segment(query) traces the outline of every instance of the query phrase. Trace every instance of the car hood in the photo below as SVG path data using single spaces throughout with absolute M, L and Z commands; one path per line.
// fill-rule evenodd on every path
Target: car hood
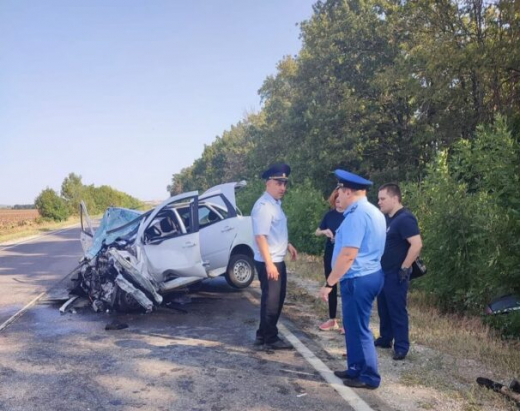
M 86 251 L 85 256 L 89 260 L 98 254 L 104 244 L 108 245 L 112 243 L 118 238 L 122 237 L 130 233 L 138 227 L 142 218 L 146 214 L 140 211 L 123 208 L 109 207 L 105 212 L 99 226 L 95 232 L 93 238 L 92 246 Z

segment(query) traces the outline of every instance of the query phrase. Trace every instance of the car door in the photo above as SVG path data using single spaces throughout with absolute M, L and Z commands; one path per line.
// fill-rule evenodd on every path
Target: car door
M 142 249 L 146 257 L 148 270 L 158 281 L 164 281 L 175 276 L 184 277 L 207 277 L 206 271 L 203 265 L 201 256 L 198 223 L 198 193 L 195 191 L 170 198 L 155 209 L 139 228 L 136 241 L 136 246 Z M 187 227 L 176 209 L 180 204 L 189 209 L 191 221 L 195 223 Z M 169 218 L 169 222 L 176 227 L 169 233 L 165 233 L 160 229 L 154 229 L 158 226 L 165 226 L 163 219 Z
M 93 241 L 94 231 L 91 219 L 88 213 L 86 205 L 82 200 L 80 206 L 80 219 L 81 225 L 80 240 L 84 253 L 92 246 Z
M 231 248 L 237 235 L 237 226 L 236 211 L 222 194 L 211 194 L 201 199 L 199 205 L 199 224 L 201 248 L 202 259 L 210 276 L 214 276 L 222 274 L 227 268 Z

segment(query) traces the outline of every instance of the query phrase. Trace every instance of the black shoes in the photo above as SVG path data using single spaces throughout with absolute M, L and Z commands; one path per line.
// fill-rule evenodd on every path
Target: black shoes
M 406 357 L 407 353 L 401 352 L 394 352 L 393 359 L 394 360 L 404 360 Z
M 354 379 L 354 377 L 349 376 L 346 370 L 344 371 L 334 371 L 334 375 L 338 377 L 338 378 L 345 379 Z
M 380 337 L 374 341 L 374 345 L 381 348 L 388 349 L 392 348 L 392 343 L 387 342 Z M 407 353 L 405 352 L 398 351 L 394 351 L 393 357 L 393 360 L 404 360 L 406 357 Z
M 272 343 L 265 344 L 265 345 L 267 349 L 276 350 L 287 350 L 294 349 L 292 345 L 283 341 L 283 340 L 280 339 Z
M 392 348 L 392 344 L 385 341 L 380 337 L 374 341 L 374 345 L 377 347 L 383 348 L 387 349 Z
M 343 381 L 343 385 L 353 388 L 359 388 L 373 390 L 377 389 L 379 387 L 372 386 L 361 381 L 357 379 L 347 379 Z
M 258 337 L 257 336 L 253 344 L 253 345 L 259 349 L 280 350 L 288 349 L 293 349 L 293 346 L 279 338 L 275 341 L 270 343 L 265 343 L 265 339 Z
M 344 371 L 334 371 L 334 375 L 342 379 L 343 379 L 343 384 L 346 386 L 354 388 L 360 388 L 373 390 L 379 387 L 372 386 L 363 382 L 356 378 L 348 375 L 347 371 L 346 370 Z
M 259 338 L 257 337 L 254 342 L 253 345 L 258 347 L 259 346 L 265 345 L 264 344 L 264 340 L 261 338 Z

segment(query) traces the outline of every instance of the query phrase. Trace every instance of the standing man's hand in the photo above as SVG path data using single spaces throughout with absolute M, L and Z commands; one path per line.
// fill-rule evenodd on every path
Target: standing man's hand
M 277 281 L 279 277 L 279 273 L 277 268 L 275 264 L 271 262 L 272 263 L 266 263 L 266 268 L 267 276 L 269 280 L 273 280 Z
M 412 269 L 407 267 L 401 267 L 398 274 L 399 280 L 399 284 L 401 284 L 409 280 L 409 277 L 411 273 Z
M 289 243 L 288 246 L 288 250 L 291 256 L 291 260 L 294 261 L 296 261 L 298 257 L 298 253 L 296 249 L 293 245 Z

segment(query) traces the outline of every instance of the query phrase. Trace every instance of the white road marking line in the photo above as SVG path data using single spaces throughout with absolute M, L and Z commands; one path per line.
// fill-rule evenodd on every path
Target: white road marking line
M 304 372 L 291 370 L 285 369 L 281 369 L 279 370 L 285 372 L 289 373 L 298 374 L 300 375 L 315 376 L 315 374 Z
M 28 310 L 42 297 L 48 292 L 44 291 L 35 298 L 24 307 L 12 316 L 6 321 L 2 324 L 0 326 L 0 332 L 4 330 L 6 328 L 18 318 L 21 316 Z
M 278 323 L 278 328 L 281 333 L 305 359 L 323 378 L 331 387 L 335 389 L 342 398 L 356 411 L 375 411 L 350 388 L 345 386 L 340 378 L 336 377 L 330 368 L 324 363 L 311 351 L 292 333 L 286 328 L 282 321 Z M 246 293 L 248 299 L 256 305 L 258 305 L 258 300 L 253 297 L 253 290 L 249 290 L 250 292 Z
M 76 271 L 77 267 L 75 267 L 72 271 L 67 274 L 61 279 L 55 283 L 47 290 L 41 293 L 25 306 L 6 321 L 0 325 L 0 333 L 16 320 L 20 317 L 34 305 L 37 304 L 35 303 L 52 290 L 59 284 Z

